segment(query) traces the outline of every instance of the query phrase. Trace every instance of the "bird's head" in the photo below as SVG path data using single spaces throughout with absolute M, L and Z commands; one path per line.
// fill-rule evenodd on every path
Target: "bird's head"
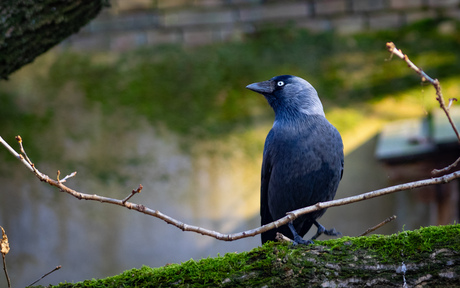
M 315 89 L 311 84 L 302 78 L 290 75 L 275 76 L 271 80 L 250 84 L 246 88 L 264 95 L 268 102 L 275 112 L 276 117 L 290 117 L 298 115 L 324 115 L 323 107 Z

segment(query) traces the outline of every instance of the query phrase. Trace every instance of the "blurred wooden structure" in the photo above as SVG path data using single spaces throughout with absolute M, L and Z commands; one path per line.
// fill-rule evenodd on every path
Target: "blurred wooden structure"
M 393 185 L 433 177 L 431 173 L 432 169 L 440 169 L 453 163 L 460 155 L 460 145 L 447 118 L 442 110 L 438 109 L 421 119 L 412 119 L 393 122 L 384 127 L 379 138 L 376 149 L 376 157 L 384 164 L 388 176 L 389 184 Z M 457 180 L 446 184 L 424 187 L 417 191 L 414 198 L 430 207 L 429 212 L 429 221 L 428 225 L 444 225 L 450 223 L 458 222 L 460 218 L 459 211 L 460 204 L 459 199 L 460 190 L 459 181 Z M 451 109 L 451 114 L 455 124 L 460 122 L 460 109 Z M 460 167 L 455 167 L 452 171 L 459 170 Z
M 380 30 L 398 30 L 407 25 L 426 19 L 438 19 L 448 17 L 456 20 L 460 12 L 460 0 L 441 1 L 437 0 L 332 0 L 321 1 L 315 0 L 180 0 L 110 0 L 111 8 L 106 10 L 79 33 L 66 40 L 64 45 L 76 50 L 111 51 L 125 51 L 145 46 L 174 43 L 190 46 L 203 45 L 245 39 L 246 34 L 256 33 L 266 27 L 291 25 L 315 32 L 332 31 L 343 34 Z M 442 26 L 441 33 L 456 31 L 454 25 L 448 23 Z

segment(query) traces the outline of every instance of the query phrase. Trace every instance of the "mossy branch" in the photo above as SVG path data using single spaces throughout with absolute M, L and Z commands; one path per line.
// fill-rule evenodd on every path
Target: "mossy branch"
M 96 287 L 172 287 L 334 287 L 458 287 L 460 272 L 460 225 L 450 225 L 446 226 L 433 226 L 411 231 L 405 231 L 390 235 L 373 235 L 365 237 L 345 237 L 323 241 L 318 241 L 312 245 L 299 245 L 295 246 L 285 242 L 269 242 L 248 252 L 236 253 L 228 253 L 224 256 L 202 259 L 198 261 L 191 260 L 177 264 L 169 264 L 163 267 L 153 268 L 145 266 L 139 269 L 128 270 L 118 275 L 102 279 L 95 279 L 74 283 L 63 283 L 52 287 L 67 288 Z

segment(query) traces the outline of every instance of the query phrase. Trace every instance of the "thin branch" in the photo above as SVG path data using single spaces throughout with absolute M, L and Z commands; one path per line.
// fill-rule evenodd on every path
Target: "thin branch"
M 11 286 L 11 284 L 9 276 L 7 271 L 6 260 L 6 253 L 7 255 L 10 249 L 9 245 L 8 238 L 4 229 L 0 226 L 2 233 L 2 237 L 0 241 L 0 253 L 2 254 L 3 264 L 3 268 L 7 281 L 8 287 L 10 288 Z
M 6 258 L 4 254 L 2 254 L 3 263 L 3 267 L 4 271 L 7 281 L 8 288 L 11 288 L 11 284 L 9 276 L 7 270 L 6 266 L 6 262 L 5 258 Z
M 19 135 L 15 137 L 18 142 L 20 146 L 20 150 L 22 154 L 23 153 L 25 157 L 25 160 L 33 167 L 34 165 L 30 160 L 27 155 L 25 151 L 22 143 L 22 139 Z
M 293 240 L 284 235 L 284 234 L 277 232 L 276 235 L 275 239 L 280 242 L 288 242 L 293 243 Z
M 387 41 L 386 46 L 389 52 L 397 56 L 402 59 L 408 64 L 409 68 L 413 69 L 416 73 L 420 75 L 422 79 L 422 81 L 427 81 L 434 85 L 436 84 L 434 84 L 437 80 L 432 78 L 426 74 L 423 70 L 416 66 L 409 58 L 406 54 L 403 54 L 401 50 L 396 48 L 395 44 L 392 42 L 388 42 Z
M 143 188 L 142 184 L 139 184 L 139 187 L 137 189 L 133 189 L 130 195 L 129 195 L 124 199 L 122 201 L 123 204 L 127 202 L 131 197 L 138 193 L 140 193 Z
M 450 109 L 454 101 L 455 101 L 455 102 L 459 100 L 456 98 L 450 98 L 449 101 L 449 105 L 448 103 L 447 109 Z
M 32 283 L 27 286 L 31 286 L 35 284 L 50 274 L 60 269 L 61 269 L 62 266 L 60 264 L 58 267 L 57 265 L 54 269 L 47 273 L 42 276 L 38 279 Z
M 396 219 L 397 218 L 394 214 L 393 216 L 389 217 L 380 223 L 368 229 L 364 232 L 358 236 L 364 236 L 378 229 L 384 225 Z
M 38 179 L 60 189 L 60 191 L 65 192 L 81 200 L 89 200 L 121 206 L 148 215 L 159 218 L 167 223 L 175 226 L 184 231 L 189 231 L 212 237 L 220 240 L 231 241 L 254 236 L 289 223 L 302 215 L 319 210 L 331 207 L 339 206 L 357 202 L 389 194 L 400 191 L 413 189 L 430 185 L 447 183 L 455 179 L 460 178 L 460 171 L 439 177 L 407 183 L 373 191 L 358 195 L 341 199 L 325 202 L 320 202 L 314 205 L 288 212 L 286 216 L 275 221 L 257 228 L 241 232 L 230 234 L 225 234 L 200 227 L 187 224 L 173 218 L 157 210 L 149 208 L 143 205 L 93 194 L 87 194 L 76 191 L 66 186 L 61 182 L 50 178 L 46 175 L 38 171 L 35 167 L 33 171 Z M 30 169 L 28 162 L 20 161 Z
M 440 169 L 434 169 L 432 172 L 432 174 L 438 174 L 442 173 L 447 172 L 458 165 L 460 162 L 460 156 L 455 162 L 444 168 Z
M 16 152 L 8 143 L 4 141 L 4 140 L 0 135 L 0 143 L 4 145 L 11 154 L 13 154 L 13 156 L 22 162 L 29 170 L 33 172 L 34 170 L 24 158 L 24 157 Z
M 71 173 L 72 174 L 67 175 L 61 180 L 60 181 L 58 177 L 58 180 L 61 184 L 62 183 L 66 182 L 67 180 L 68 179 L 73 177 L 78 173 L 75 171 Z M 59 178 L 59 174 L 60 174 L 58 169 L 58 176 Z
M 439 103 L 441 108 L 444 112 L 460 144 L 460 135 L 457 129 L 455 124 L 451 118 L 449 110 L 453 102 L 457 100 L 456 98 L 449 99 L 449 103 L 447 107 L 446 105 L 441 91 L 441 86 L 439 81 L 430 77 L 421 69 L 414 64 L 405 53 L 404 55 L 401 50 L 396 48 L 395 44 L 392 42 L 387 42 L 386 46 L 389 52 L 399 57 L 405 61 L 411 69 L 413 69 L 416 73 L 420 75 L 421 79 L 423 82 L 427 81 L 433 85 L 435 89 L 436 93 L 436 99 Z M 459 157 L 454 163 L 444 168 L 440 169 L 434 169 L 432 172 L 433 175 L 437 175 L 441 173 L 448 172 L 457 165 L 460 160 Z
M 383 221 L 376 225 L 370 228 L 369 228 L 364 232 L 357 236 L 359 237 L 364 236 L 378 229 L 388 223 L 396 219 L 397 218 L 394 214 L 393 216 L 389 217 Z M 281 233 L 277 232 L 276 235 L 275 239 L 278 241 L 283 242 L 293 242 L 293 240 L 287 237 Z

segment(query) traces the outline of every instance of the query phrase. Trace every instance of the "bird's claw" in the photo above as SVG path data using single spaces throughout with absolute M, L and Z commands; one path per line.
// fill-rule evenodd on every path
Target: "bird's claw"
M 316 239 L 317 238 L 322 234 L 324 234 L 328 236 L 339 236 L 343 235 L 339 232 L 335 230 L 335 228 L 330 229 L 328 230 L 326 229 L 320 224 L 315 220 L 314 223 L 315 227 L 316 225 L 318 229 L 316 233 L 312 238 L 312 239 Z
M 324 230 L 324 232 L 322 232 L 326 235 L 331 236 L 342 236 L 342 233 L 338 231 L 334 228 L 328 230 Z
M 314 243 L 312 240 L 306 240 L 302 238 L 299 236 L 297 237 L 295 237 L 293 241 L 293 246 L 296 246 L 300 244 L 306 245 L 310 245 Z

